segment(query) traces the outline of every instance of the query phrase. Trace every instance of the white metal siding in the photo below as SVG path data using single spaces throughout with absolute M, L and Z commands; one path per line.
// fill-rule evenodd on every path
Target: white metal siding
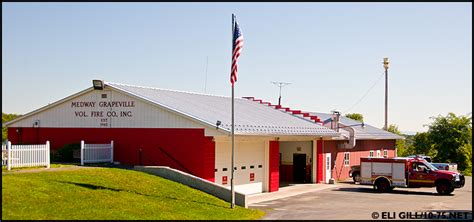
M 12 124 L 11 127 L 32 127 L 34 122 L 39 120 L 39 127 L 74 128 L 206 128 L 206 136 L 219 134 L 216 130 L 203 125 L 164 109 L 141 101 L 119 92 L 110 90 L 94 90 L 83 95 L 64 102 L 58 105 L 31 116 Z M 103 107 L 99 106 L 100 102 L 111 102 L 114 101 L 124 102 L 129 105 L 133 104 L 133 107 Z M 93 102 L 95 107 L 74 107 L 75 102 Z M 95 115 L 102 111 L 103 117 L 93 116 L 93 111 Z M 84 112 L 88 117 L 79 116 L 79 112 Z M 109 116 L 108 118 L 107 114 L 113 115 L 114 111 L 118 117 Z M 102 98 L 102 94 L 107 94 L 107 98 Z
M 261 140 L 257 141 L 235 141 L 235 165 L 237 169 L 234 173 L 235 178 L 234 182 L 236 191 L 246 194 L 261 193 L 263 189 L 265 153 L 265 143 L 269 141 Z M 227 141 L 216 141 L 215 166 L 217 170 L 215 173 L 215 182 L 222 185 L 222 177 L 227 176 L 227 182 L 226 186 L 230 187 L 231 180 L 231 142 Z M 254 181 L 250 181 L 250 173 L 254 173 Z M 241 169 L 243 165 L 247 169 Z M 227 171 L 223 171 L 223 168 L 227 168 Z M 262 168 L 258 168 L 260 164 Z M 249 168 L 252 166 L 254 167 L 253 169 Z

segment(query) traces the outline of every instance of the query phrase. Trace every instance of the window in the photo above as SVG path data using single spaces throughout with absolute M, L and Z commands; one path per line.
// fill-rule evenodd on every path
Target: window
M 377 150 L 377 157 L 381 157 L 381 153 L 380 150 Z
M 344 155 L 344 166 L 349 166 L 350 160 L 349 162 L 350 154 L 349 152 L 345 152 Z
M 412 171 L 423 172 L 427 169 L 429 169 L 422 163 L 413 163 L 412 166 Z
M 384 158 L 387 158 L 388 156 L 388 151 L 389 150 L 385 149 L 384 148 L 383 153 Z
M 330 158 L 328 155 L 326 158 L 326 170 L 329 170 L 330 168 Z
M 370 150 L 369 157 L 374 157 L 374 151 L 372 150 Z

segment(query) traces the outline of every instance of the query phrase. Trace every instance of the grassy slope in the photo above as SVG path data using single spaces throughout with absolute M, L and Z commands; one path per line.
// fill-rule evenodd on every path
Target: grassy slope
M 180 184 L 155 176 L 144 173 L 129 170 L 105 168 L 90 168 L 85 169 L 51 172 L 12 174 L 2 174 L 2 220 L 9 219 L 85 219 L 89 220 L 106 219 L 128 219 L 132 220 L 139 219 L 257 219 L 263 216 L 263 212 L 239 207 L 230 210 L 229 204 L 215 197 Z

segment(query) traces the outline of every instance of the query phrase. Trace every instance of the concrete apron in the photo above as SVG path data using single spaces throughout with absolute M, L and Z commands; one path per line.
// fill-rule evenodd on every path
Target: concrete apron
M 279 191 L 266 193 L 260 193 L 247 196 L 248 205 L 259 206 L 258 203 L 268 201 L 289 197 L 310 192 L 322 190 L 339 187 L 339 184 L 293 184 L 288 186 L 279 188 Z

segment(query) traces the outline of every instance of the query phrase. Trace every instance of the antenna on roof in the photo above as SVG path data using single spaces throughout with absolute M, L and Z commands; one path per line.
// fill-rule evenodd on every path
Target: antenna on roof
M 284 86 L 291 84 L 292 83 L 280 82 L 270 82 L 273 84 L 279 86 L 280 90 L 279 88 L 279 94 L 278 105 L 281 106 L 281 88 Z

